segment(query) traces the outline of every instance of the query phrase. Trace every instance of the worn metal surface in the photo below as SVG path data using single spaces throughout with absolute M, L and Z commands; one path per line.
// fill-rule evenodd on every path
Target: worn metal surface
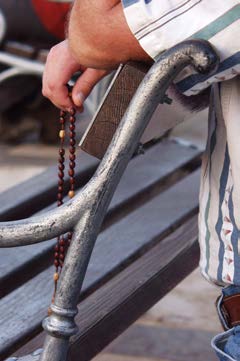
M 132 100 L 118 128 L 106 154 L 93 177 L 76 197 L 58 209 L 47 213 L 45 215 L 15 222 L 0 223 L 0 247 L 24 245 L 39 242 L 51 238 L 68 230 L 74 228 L 74 235 L 66 258 L 54 304 L 52 308 L 52 315 L 43 321 L 43 326 L 48 333 L 40 361 L 65 361 L 67 357 L 68 343 L 69 337 L 76 332 L 76 326 L 74 320 L 77 310 L 78 295 L 81 289 L 86 270 L 99 230 L 116 187 L 157 105 L 164 99 L 168 86 L 182 69 L 191 63 L 197 71 L 206 72 L 213 70 L 218 62 L 218 58 L 208 43 L 201 41 L 187 41 L 164 53 L 148 72 Z
M 31 354 L 27 355 L 23 357 L 11 357 L 6 360 L 7 361 L 38 361 L 42 352 L 42 349 L 38 349 L 36 350 Z

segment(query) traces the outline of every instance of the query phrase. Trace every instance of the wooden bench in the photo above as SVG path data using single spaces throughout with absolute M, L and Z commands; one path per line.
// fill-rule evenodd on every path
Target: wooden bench
M 123 175 L 112 200 L 92 254 L 81 293 L 79 294 L 78 313 L 75 320 L 80 330 L 70 339 L 69 359 L 85 361 L 93 357 L 190 273 L 198 265 L 199 253 L 197 241 L 197 218 L 201 152 L 197 149 L 179 144 L 166 137 L 146 146 L 144 154 L 133 157 Z M 0 254 L 2 261 L 0 267 L 1 272 L 0 287 L 2 295 L 0 302 L 0 356 L 2 360 L 9 356 L 19 357 L 33 352 L 43 345 L 44 335 L 41 324 L 50 303 L 53 287 L 52 275 L 53 247 L 56 241 L 54 239 L 39 244 L 11 249 L 1 249 Z M 0 195 L 0 221 L 18 219 L 38 214 L 55 207 L 55 179 L 56 169 L 51 168 L 44 173 Z M 109 162 L 112 175 L 115 164 L 122 160 L 121 153 L 133 145 L 127 142 L 122 147 L 121 136 L 126 134 L 126 126 L 137 133 L 142 124 L 136 115 L 131 118 L 132 107 L 129 113 L 131 122 L 126 114 L 117 131 L 117 135 L 110 147 L 110 151 L 104 159 Z M 97 160 L 82 152 L 78 157 L 77 184 L 78 190 L 89 180 L 97 166 Z M 157 68 L 164 80 L 166 65 L 173 59 L 172 65 L 175 70 L 175 52 L 169 52 L 169 57 Z M 151 69 L 152 78 L 159 88 L 161 83 L 155 76 L 155 71 Z M 101 176 L 107 166 L 104 162 L 98 171 Z M 146 120 L 143 116 L 149 110 L 142 105 L 144 111 L 139 119 Z M 107 187 L 105 183 L 101 189 L 107 195 Z M 130 132 L 135 145 L 138 139 Z M 136 94 L 135 105 L 140 100 Z M 141 96 L 146 100 L 144 91 Z M 179 57 L 181 65 L 182 52 Z
M 71 345 L 71 360 L 78 360 L 78 350 L 82 356 L 81 360 L 89 360 L 169 291 L 198 265 L 197 222 L 200 150 L 178 144 L 166 138 L 148 148 L 145 153 L 132 159 L 121 181 L 111 204 L 101 233 L 98 238 L 88 269 L 80 299 L 77 321 L 80 331 L 73 339 Z M 36 245 L 10 249 L 0 249 L 1 265 L 1 276 L 0 287 L 1 291 L 0 310 L 1 317 L 0 330 L 1 339 L 0 346 L 1 360 L 13 354 L 18 356 L 27 354 L 42 346 L 44 334 L 41 329 L 41 321 L 46 315 L 46 311 L 50 302 L 53 286 L 52 278 L 53 270 L 52 264 L 54 240 Z M 56 168 L 51 169 L 11 189 L 0 195 L 0 209 L 1 221 L 26 217 L 50 207 L 54 207 Z M 95 159 L 83 153 L 78 158 L 79 168 L 77 174 L 78 188 L 91 176 L 96 165 Z

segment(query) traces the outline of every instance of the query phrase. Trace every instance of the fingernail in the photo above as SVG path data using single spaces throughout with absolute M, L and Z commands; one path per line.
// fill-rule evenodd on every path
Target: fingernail
M 79 105 L 82 105 L 84 103 L 85 99 L 85 97 L 83 93 L 81 92 L 80 91 L 77 95 L 77 100 Z

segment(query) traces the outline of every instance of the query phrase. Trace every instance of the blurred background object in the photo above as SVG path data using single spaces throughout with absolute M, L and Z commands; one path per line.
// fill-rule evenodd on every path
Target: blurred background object
M 16 143 L 23 142 L 27 139 L 51 144 L 56 143 L 58 134 L 58 110 L 46 99 L 41 95 L 41 79 L 45 62 L 49 49 L 55 44 L 64 39 L 66 22 L 71 5 L 71 1 L 67 0 L 0 0 L 0 118 L 0 141 Z M 111 78 L 110 76 L 99 84 L 85 103 L 85 113 L 80 117 L 84 120 L 79 126 L 79 132 L 82 133 L 94 112 L 108 85 Z
M 55 142 L 57 133 L 57 125 L 53 118 L 57 116 L 57 112 L 51 104 L 41 96 L 41 77 L 44 66 L 44 58 L 38 59 L 38 55 L 43 55 L 43 49 L 46 57 L 48 49 L 57 42 L 64 38 L 64 28 L 68 12 L 70 8 L 70 3 L 55 3 L 47 1 L 37 0 L 0 0 L 0 7 L 5 25 L 0 38 L 2 47 L 0 57 L 0 141 L 21 142 L 28 134 L 33 134 L 45 142 Z M 35 65 L 40 65 L 37 72 Z M 28 61 L 24 64 L 22 61 Z
M 0 8 L 5 18 L 6 24 L 6 39 L 11 40 L 29 42 L 35 43 L 37 46 L 42 45 L 48 45 L 50 46 L 64 38 L 64 29 L 67 17 L 70 7 L 70 3 L 57 2 L 53 2 L 46 0 L 0 0 Z

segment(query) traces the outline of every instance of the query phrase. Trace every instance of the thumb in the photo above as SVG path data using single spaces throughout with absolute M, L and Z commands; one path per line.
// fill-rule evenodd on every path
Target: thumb
M 95 69 L 87 68 L 81 75 L 78 79 L 73 88 L 72 93 L 72 99 L 76 107 L 80 107 L 83 105 L 84 101 L 88 96 L 91 92 L 94 87 L 104 76 L 108 74 L 108 71 L 104 70 Z

